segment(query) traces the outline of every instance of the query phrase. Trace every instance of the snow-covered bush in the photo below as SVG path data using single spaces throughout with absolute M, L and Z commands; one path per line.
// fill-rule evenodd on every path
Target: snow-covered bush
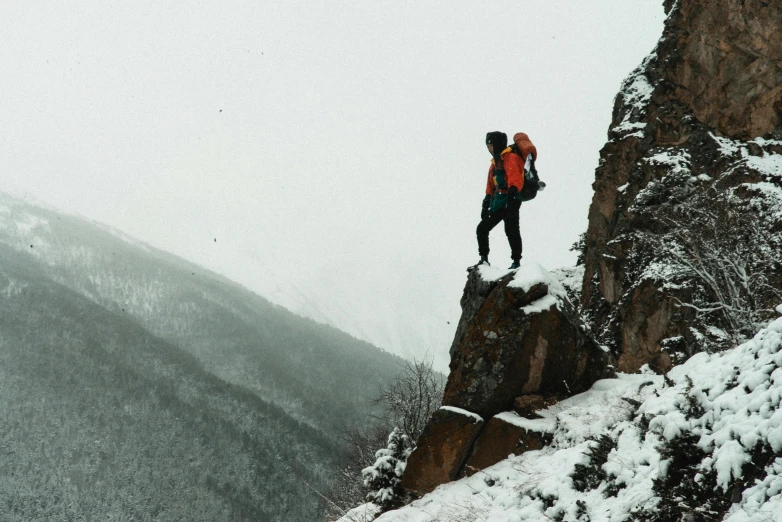
M 409 437 L 396 427 L 389 436 L 387 447 L 376 452 L 376 460 L 374 464 L 361 471 L 364 478 L 364 485 L 370 490 L 366 498 L 385 510 L 401 504 L 404 493 L 399 484 L 407 463 L 407 459 L 412 451 L 411 443 Z
M 777 302 L 782 295 L 773 283 L 778 270 L 779 254 L 782 249 L 782 237 L 778 234 L 768 233 L 763 222 L 753 213 L 748 211 L 745 202 L 737 198 L 711 190 L 675 207 L 671 213 L 658 219 L 669 227 L 669 233 L 655 237 L 656 246 L 675 271 L 673 282 L 681 283 L 689 288 L 690 299 L 679 301 L 680 305 L 693 309 L 702 322 L 726 329 L 725 341 L 737 342 L 749 337 L 774 314 L 769 304 Z

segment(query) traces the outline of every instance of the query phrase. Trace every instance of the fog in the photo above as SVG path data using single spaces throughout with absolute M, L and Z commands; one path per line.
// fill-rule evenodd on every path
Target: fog
M 486 131 L 527 132 L 539 149 L 538 170 L 548 189 L 521 209 L 524 258 L 552 268 L 576 262 L 569 247 L 585 229 L 595 169 L 621 81 L 653 48 L 662 31 L 663 12 L 660 0 L 601 0 L 593 2 L 285 2 L 205 1 L 186 6 L 176 1 L 105 2 L 86 0 L 77 4 L 43 1 L 5 3 L 0 9 L 0 189 L 103 223 L 225 275 L 277 303 L 407 357 L 431 357 L 444 369 L 459 310 L 466 267 L 478 261 L 475 237 L 489 158 L 483 142 Z M 492 264 L 510 263 L 507 242 L 499 226 L 492 235 Z

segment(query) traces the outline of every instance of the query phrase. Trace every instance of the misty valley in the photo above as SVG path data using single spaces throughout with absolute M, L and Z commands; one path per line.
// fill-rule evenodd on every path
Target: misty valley
M 362 426 L 376 408 L 372 401 L 399 369 L 399 359 L 332 328 L 298 317 L 217 275 L 79 219 L 51 212 L 4 196 L 0 198 L 0 484 L 0 517 L 4 520 L 315 520 L 322 517 L 323 501 L 315 492 L 328 489 L 330 470 L 343 447 L 344 430 Z

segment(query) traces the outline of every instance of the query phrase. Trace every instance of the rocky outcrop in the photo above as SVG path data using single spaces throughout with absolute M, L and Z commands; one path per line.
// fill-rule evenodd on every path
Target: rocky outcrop
M 742 0 L 682 0 L 665 4 L 669 15 L 658 47 L 624 83 L 615 103 L 613 120 L 596 175 L 586 241 L 582 307 L 600 341 L 616 354 L 620 371 L 633 372 L 645 364 L 664 372 L 691 354 L 752 332 L 752 324 L 768 319 L 782 284 L 782 271 L 768 252 L 780 251 L 779 231 L 782 218 L 782 43 L 782 6 L 777 2 Z M 731 319 L 729 314 L 748 316 L 742 325 Z M 724 254 L 730 249 L 739 252 L 731 260 Z M 747 238 L 753 235 L 767 237 L 762 242 Z M 744 223 L 735 216 L 753 216 Z
M 551 435 L 541 430 L 536 430 L 523 426 L 518 422 L 514 422 L 513 413 L 509 412 L 491 418 L 476 440 L 462 470 L 462 476 L 470 476 L 507 458 L 511 455 L 519 455 L 527 451 L 542 449 L 551 442 Z
M 535 263 L 525 263 L 518 271 L 510 272 L 484 267 L 469 274 L 462 301 L 463 313 L 452 348 L 451 372 L 444 393 L 444 409 L 437 412 L 418 441 L 417 448 L 409 458 L 402 485 L 407 490 L 419 495 L 462 474 L 469 474 L 504 459 L 510 454 L 543 447 L 545 437 L 518 427 L 502 418 L 503 413 L 516 408 L 533 418 L 535 410 L 545 408 L 560 399 L 586 390 L 597 380 L 613 374 L 613 360 L 610 354 L 595 343 L 562 285 L 550 274 Z M 470 416 L 481 420 L 477 424 Z
M 513 408 L 515 398 L 524 395 L 538 395 L 546 397 L 565 397 L 586 390 L 598 379 L 608 375 L 610 363 L 606 353 L 591 338 L 560 283 L 538 265 L 530 262 L 517 271 L 500 277 L 490 270 L 474 271 L 469 276 L 462 301 L 463 313 L 452 348 L 451 370 L 445 390 L 443 403 L 477 413 L 485 418 Z
M 405 490 L 419 496 L 429 492 L 439 485 L 457 479 L 470 449 L 484 425 L 483 419 L 475 414 L 454 408 L 445 407 L 435 412 L 419 439 L 418 447 L 408 458 L 406 470 L 402 478 L 401 485 Z

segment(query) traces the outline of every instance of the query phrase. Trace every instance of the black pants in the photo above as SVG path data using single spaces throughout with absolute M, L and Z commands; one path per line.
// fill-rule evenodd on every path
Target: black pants
M 493 213 L 479 223 L 476 231 L 477 235 L 480 256 L 488 258 L 489 252 L 489 233 L 500 221 L 504 221 L 505 232 L 511 249 L 511 257 L 514 262 L 518 262 L 521 258 L 522 248 L 522 243 L 519 226 L 519 210 L 521 203 L 520 201 L 510 201 L 506 206 Z

